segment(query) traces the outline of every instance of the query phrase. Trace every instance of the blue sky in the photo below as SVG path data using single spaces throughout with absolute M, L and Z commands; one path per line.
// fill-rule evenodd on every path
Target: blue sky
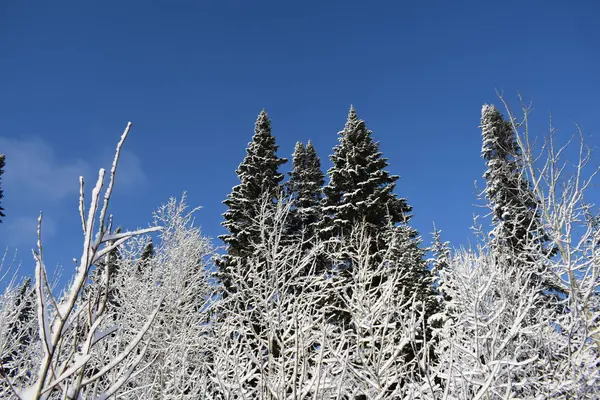
M 598 114 L 600 83 L 600 28 L 597 23 L 600 6 L 596 1 L 411 2 L 389 1 L 302 1 L 203 1 L 3 2 L 0 6 L 0 153 L 7 153 L 6 171 L 3 177 L 5 219 L 0 228 L 0 246 L 18 250 L 26 273 L 32 270 L 29 250 L 35 243 L 35 221 L 40 210 L 45 210 L 44 243 L 48 266 L 63 265 L 67 275 L 71 270 L 71 258 L 81 256 L 80 233 L 77 211 L 78 175 L 83 174 L 91 189 L 99 167 L 109 167 L 115 145 L 128 120 L 134 123 L 123 157 L 111 210 L 118 224 L 131 228 L 147 226 L 153 210 L 169 198 L 187 191 L 189 204 L 203 206 L 196 219 L 208 236 L 221 234 L 222 201 L 238 181 L 234 171 L 244 156 L 257 113 L 264 107 L 271 117 L 281 156 L 290 157 L 296 141 L 313 140 L 325 166 L 352 103 L 390 160 L 390 171 L 401 176 L 396 192 L 414 207 L 413 223 L 428 244 L 433 221 L 456 246 L 468 243 L 473 214 L 480 211 L 473 181 L 480 180 L 485 166 L 480 155 L 479 115 L 483 102 L 497 103 L 495 90 L 501 90 L 515 103 L 517 90 L 535 104 L 534 133 L 544 134 L 550 111 L 561 136 L 571 135 L 575 121 L 583 127 L 590 146 L 600 144 Z

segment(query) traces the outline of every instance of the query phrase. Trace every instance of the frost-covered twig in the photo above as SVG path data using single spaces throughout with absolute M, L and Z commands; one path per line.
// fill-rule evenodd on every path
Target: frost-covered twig
M 115 174 L 122 145 L 131 127 L 129 122 L 118 144 L 111 170 L 110 181 L 105 193 L 102 207 L 99 211 L 99 202 L 104 179 L 104 170 L 100 169 L 96 184 L 92 191 L 89 208 L 85 217 L 84 194 L 84 180 L 80 177 L 80 194 L 79 209 L 84 237 L 83 252 L 72 281 L 60 300 L 56 300 L 49 284 L 45 268 L 41 234 L 42 226 L 42 214 L 38 220 L 38 250 L 33 252 L 36 265 L 35 273 L 36 277 L 37 315 L 42 351 L 38 372 L 30 372 L 37 380 L 31 387 L 17 390 L 23 398 L 46 399 L 56 390 L 62 391 L 62 396 L 66 398 L 78 397 L 83 387 L 92 383 L 114 369 L 129 356 L 138 345 L 153 323 L 160 306 L 160 301 L 155 311 L 137 334 L 124 349 L 120 351 L 99 371 L 86 378 L 88 367 L 93 357 L 93 347 L 110 335 L 97 335 L 96 331 L 105 319 L 106 310 L 104 303 L 95 305 L 87 299 L 83 299 L 88 291 L 90 272 L 102 256 L 116 249 L 133 237 L 160 230 L 159 226 L 124 233 L 115 238 L 109 234 L 111 223 L 107 223 L 107 211 L 114 184 Z M 79 338 L 82 334 L 88 337 L 83 344 Z M 98 219 L 98 231 L 94 232 L 96 216 Z M 129 366 L 134 369 L 138 365 L 134 363 Z

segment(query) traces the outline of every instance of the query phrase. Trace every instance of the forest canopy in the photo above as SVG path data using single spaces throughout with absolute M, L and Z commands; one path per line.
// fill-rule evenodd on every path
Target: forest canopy
M 79 206 L 83 243 L 65 291 L 58 291 L 44 260 L 43 241 L 44 218 L 39 215 L 34 277 L 20 276 L 5 256 L 0 273 L 4 289 L 0 296 L 0 398 L 29 399 L 415 399 L 600 398 L 600 218 L 587 193 L 597 173 L 580 131 L 562 147 L 552 131 L 538 139 L 530 132 L 530 108 L 523 106 L 517 116 L 500 96 L 499 106 L 483 104 L 480 119 L 485 186 L 481 195 L 491 227 L 475 226 L 474 245 L 466 249 L 445 241 L 439 229 L 426 239 L 411 224 L 412 208 L 374 135 L 352 106 L 330 157 L 332 167 L 323 172 L 320 155 L 312 142 L 296 144 L 287 176 L 280 169 L 288 160 L 277 155 L 279 150 L 268 113 L 263 109 L 256 118 L 253 136 L 236 171 L 239 182 L 224 200 L 223 226 L 227 232 L 216 243 L 204 236 L 185 197 L 170 199 L 155 211 L 149 229 L 122 230 L 109 210 L 121 151 L 132 126 L 129 122 L 118 143 L 110 171 L 100 170 L 90 192 L 81 176 Z M 10 166 L 10 155 L 0 157 L 0 174 Z M 11 210 L 0 209 L 0 218 L 10 218 Z M 563 158 L 574 147 L 577 160 Z

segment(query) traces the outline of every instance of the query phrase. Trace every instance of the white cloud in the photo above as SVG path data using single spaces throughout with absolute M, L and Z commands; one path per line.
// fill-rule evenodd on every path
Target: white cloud
M 68 160 L 59 159 L 51 145 L 36 137 L 29 139 L 11 139 L 0 136 L 0 152 L 6 154 L 6 163 L 5 172 L 2 178 L 2 185 L 6 197 L 17 197 L 20 201 L 43 200 L 44 202 L 61 200 L 66 196 L 78 192 L 78 177 L 83 174 L 87 175 L 92 171 L 89 163 L 79 158 Z M 36 196 L 32 200 L 31 196 Z
M 125 149 L 122 149 L 116 174 L 116 184 L 119 188 L 119 190 L 125 190 L 143 186 L 147 183 L 147 177 L 142 170 L 141 161 L 137 155 Z M 109 172 L 112 165 L 114 154 L 110 154 L 103 158 L 103 160 L 109 160 L 105 162 L 103 167 Z
M 3 236 L 3 246 L 7 246 L 10 248 L 16 248 L 22 246 L 28 250 L 36 247 L 37 239 L 37 231 L 38 215 L 30 214 L 32 215 L 20 215 L 6 219 L 4 224 L 0 228 L 9 234 Z M 55 221 L 49 217 L 44 217 L 42 224 L 42 238 L 53 237 L 56 233 L 57 229 Z
M 43 235 L 47 238 L 55 236 L 59 229 L 52 217 L 60 219 L 66 209 L 70 212 L 77 207 L 79 187 L 79 176 L 85 176 L 86 197 L 88 196 L 98 177 L 98 168 L 103 166 L 107 171 L 106 180 L 114 157 L 113 150 L 104 149 L 83 159 L 81 154 L 71 154 L 67 157 L 59 156 L 51 144 L 39 137 L 19 138 L 0 137 L 0 153 L 6 154 L 6 164 L 1 184 L 5 195 L 1 205 L 5 208 L 6 217 L 0 228 L 0 247 L 6 246 L 14 247 L 35 245 L 37 220 L 40 210 L 44 211 Z M 139 187 L 147 182 L 147 178 L 142 169 L 140 160 L 134 153 L 123 149 L 119 163 L 116 181 L 118 189 L 123 192 Z M 75 146 L 70 146 L 76 152 Z

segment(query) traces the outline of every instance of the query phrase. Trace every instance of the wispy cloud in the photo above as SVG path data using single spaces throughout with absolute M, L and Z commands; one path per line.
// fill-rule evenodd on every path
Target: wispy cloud
M 138 188 L 146 184 L 148 179 L 143 171 L 140 158 L 132 152 L 122 148 L 117 171 L 117 177 L 116 179 L 120 190 L 124 191 Z M 105 156 L 103 158 L 103 166 L 108 172 L 112 165 L 114 154 L 107 151 Z
M 6 198 L 17 198 L 21 201 L 40 203 L 36 200 L 42 200 L 46 203 L 61 200 L 66 196 L 78 191 L 77 182 L 80 175 L 89 175 L 91 168 L 90 164 L 82 159 L 73 158 L 69 160 L 59 159 L 51 145 L 38 137 L 27 139 L 13 139 L 0 137 L 0 152 L 6 154 L 6 161 L 7 165 L 3 177 L 3 185 Z
M 104 149 L 90 159 L 85 159 L 76 154 L 67 157 L 59 156 L 52 145 L 40 137 L 20 138 L 0 137 L 0 153 L 6 154 L 6 163 L 5 172 L 1 179 L 4 192 L 3 206 L 7 215 L 0 229 L 0 246 L 18 247 L 24 245 L 30 247 L 35 241 L 36 223 L 39 212 L 44 210 L 44 236 L 48 238 L 56 235 L 60 227 L 55 222 L 67 209 L 71 212 L 76 203 L 79 189 L 79 176 L 84 176 L 86 180 L 86 193 L 95 185 L 97 177 L 97 168 L 102 167 L 109 170 L 113 159 L 112 150 Z M 147 183 L 147 178 L 143 171 L 139 157 L 130 151 L 123 150 L 119 163 L 117 179 L 120 191 L 127 191 Z
M 1 228 L 7 232 L 7 235 L 0 235 L 3 239 L 3 245 L 12 248 L 16 248 L 20 246 L 26 246 L 26 248 L 35 248 L 37 239 L 37 229 L 38 215 L 32 212 L 27 215 L 18 215 L 7 220 L 5 224 Z M 44 217 L 43 222 L 43 233 L 44 237 L 53 237 L 57 231 L 56 223 L 54 219 L 50 217 Z

